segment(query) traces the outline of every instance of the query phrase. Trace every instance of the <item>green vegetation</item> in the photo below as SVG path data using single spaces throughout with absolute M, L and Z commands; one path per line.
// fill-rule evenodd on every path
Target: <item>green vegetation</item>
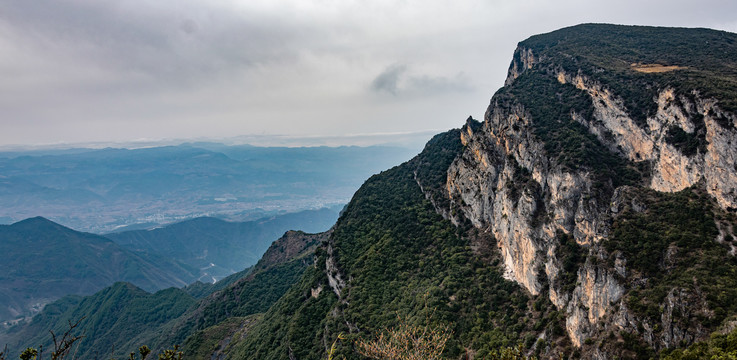
M 578 268 L 582 265 L 585 260 L 585 249 L 576 242 L 572 235 L 566 234 L 559 230 L 555 233 L 559 241 L 559 245 L 556 249 L 556 258 L 560 260 L 562 265 L 562 268 L 559 274 L 558 279 L 561 291 L 565 293 L 570 293 L 575 287 L 577 279 L 577 274 Z
M 284 294 L 294 284 L 298 281 L 306 267 L 311 264 L 311 259 L 307 257 L 293 260 L 273 267 L 265 271 L 257 272 L 253 276 L 243 279 L 224 289 L 215 295 L 213 299 L 208 299 L 207 304 L 201 310 L 195 329 L 198 330 L 215 325 L 231 317 L 241 317 L 264 312 Z
M 229 279 L 230 283 L 218 290 L 213 286 L 198 285 L 193 289 L 178 289 L 172 288 L 150 294 L 128 283 L 118 283 L 90 297 L 69 297 L 48 305 L 29 325 L 14 327 L 4 340 L 8 343 L 12 352 L 26 347 L 43 345 L 47 349 L 50 342 L 49 330 L 57 331 L 69 321 L 86 316 L 79 324 L 79 330 L 84 332 L 86 337 L 79 341 L 77 352 L 80 357 L 87 358 L 108 354 L 113 350 L 116 357 L 124 356 L 141 344 L 151 345 L 154 350 L 164 350 L 168 345 L 183 344 L 183 353 L 192 354 L 212 350 L 214 338 L 242 330 L 253 325 L 260 317 L 251 315 L 265 311 L 299 279 L 312 260 L 311 251 L 323 235 L 288 232 L 299 236 L 286 236 L 276 241 L 267 252 L 287 251 L 290 255 L 286 257 L 276 256 L 260 261 L 253 271 L 244 271 L 239 278 Z M 215 291 L 211 295 L 197 301 L 189 294 L 192 290 L 197 293 Z M 236 325 L 233 319 L 245 319 Z
M 656 323 L 660 321 L 663 301 L 671 289 L 684 289 L 693 303 L 705 302 L 712 315 L 695 311 L 691 314 L 676 314 L 674 321 L 688 325 L 692 321 L 696 321 L 713 330 L 729 315 L 737 312 L 737 259 L 727 254 L 728 248 L 715 241 L 718 234 L 715 219 L 729 216 L 721 213 L 707 194 L 697 188 L 690 188 L 677 193 L 660 193 L 645 189 L 632 190 L 628 197 L 630 203 L 638 205 L 627 205 L 615 220 L 611 237 L 604 244 L 610 253 L 621 252 L 627 260 L 628 278 L 626 283 L 633 284 L 627 294 L 627 304 L 630 309 Z M 644 283 L 635 279 L 648 279 Z
M 546 154 L 565 169 L 593 173 L 595 197 L 581 200 L 599 201 L 614 213 L 612 222 L 600 222 L 610 233 L 591 254 L 571 236 L 558 231 L 555 257 L 561 262 L 556 287 L 567 293 L 574 289 L 581 264 L 599 265 L 626 287 L 623 303 L 635 314 L 626 321 L 640 327 L 585 339 L 582 349 L 573 349 L 565 330 L 567 310 L 557 311 L 550 301 L 547 277 L 540 271 L 541 294 L 533 296 L 503 277 L 502 260 L 492 236 L 465 223 L 456 227 L 437 213 L 448 206 L 445 187 L 448 166 L 464 151 L 457 129 L 434 137 L 416 158 L 372 177 L 356 192 L 327 239 L 312 239 L 297 256 L 289 246 L 273 245 L 261 262 L 226 286 L 197 302 L 190 294 L 201 296 L 214 290 L 201 284 L 184 291 L 173 289 L 151 295 L 126 285 L 117 285 L 96 300 L 72 298 L 48 307 L 46 324 L 70 318 L 88 301 L 105 313 L 95 314 L 88 334 L 95 339 L 129 338 L 123 349 L 145 342 L 156 346 L 184 343 L 183 354 L 197 358 L 210 356 L 272 360 L 364 359 L 392 357 L 402 359 L 531 359 L 555 356 L 578 358 L 598 349 L 622 358 L 654 358 L 660 355 L 669 359 L 732 358 L 737 355 L 737 331 L 685 349 L 659 353 L 644 340 L 651 330 L 653 342 L 661 341 L 665 326 L 673 325 L 687 333 L 686 341 L 728 325 L 737 312 L 737 259 L 727 253 L 736 240 L 725 229 L 737 228 L 736 215 L 720 210 L 701 184 L 677 193 L 660 193 L 641 187 L 646 165 L 626 161 L 575 120 L 578 116 L 594 121 L 592 98 L 571 84 L 562 84 L 550 76 L 561 69 L 590 76 L 615 92 L 641 126 L 653 109 L 653 95 L 669 86 L 688 99 L 694 87 L 717 81 L 695 56 L 695 42 L 707 39 L 727 47 L 724 54 L 732 54 L 734 35 L 704 30 L 679 38 L 683 30 L 585 25 L 534 37 L 522 43 L 542 59 L 494 97 L 495 106 L 525 108 L 534 136 L 544 143 Z M 667 129 L 666 140 L 689 156 L 705 147 L 704 117 L 688 112 L 696 130 L 691 135 L 679 128 Z M 505 185 L 514 200 L 526 192 L 534 192 L 541 203 L 548 200 L 530 172 L 517 164 L 511 181 Z M 737 106 L 732 95 L 734 70 L 728 69 L 723 82 L 701 92 L 702 96 L 714 91 L 722 107 Z M 669 72 L 640 73 L 632 69 L 632 63 L 678 65 Z M 734 56 L 720 56 L 702 61 L 716 68 L 731 66 Z M 531 225 L 543 224 L 549 215 L 542 210 Z M 623 185 L 622 194 L 609 204 L 613 190 Z M 103 350 L 109 343 L 92 341 L 90 346 Z M 626 273 L 613 271 L 623 259 Z M 608 312 L 602 319 L 610 325 L 615 321 Z M 661 327 L 664 312 L 673 322 Z M 35 331 L 44 330 L 42 316 Z M 469 126 L 478 128 L 479 124 L 469 118 Z M 672 47 L 661 55 L 663 43 Z M 682 46 L 690 50 L 673 55 Z
M 534 180 L 529 170 L 520 166 L 512 156 L 508 156 L 506 160 L 514 165 L 514 171 L 512 179 L 508 180 L 505 185 L 508 190 L 509 188 L 509 196 L 516 205 L 524 189 L 527 188 L 536 189 L 535 193 L 539 192 L 540 185 Z
M 684 155 L 689 156 L 695 155 L 698 152 L 704 153 L 706 150 L 706 142 L 703 127 L 699 133 L 688 133 L 676 125 L 669 127 L 665 137 L 666 141 L 681 151 Z M 701 122 L 703 125 L 703 118 Z
M 449 202 L 448 198 L 445 194 L 445 187 L 447 179 L 447 170 L 458 155 L 463 149 L 463 144 L 459 141 L 460 135 L 460 130 L 451 130 L 445 133 L 434 136 L 426 145 L 422 153 L 423 155 L 412 160 L 416 175 L 415 176 L 425 192 L 430 194 L 433 203 L 439 208 L 449 208 Z M 479 128 L 480 124 L 469 116 L 467 123 L 471 126 L 475 125 Z
M 654 114 L 657 108 L 655 101 L 658 92 L 667 88 L 674 88 L 679 95 L 686 95 L 695 90 L 702 96 L 717 98 L 719 107 L 733 113 L 737 111 L 737 69 L 734 65 L 737 58 L 737 34 L 707 29 L 666 28 L 599 24 L 585 24 L 558 30 L 550 33 L 533 36 L 519 44 L 524 47 L 530 48 L 536 56 L 543 56 L 572 74 L 582 73 L 604 84 L 622 99 L 631 117 L 644 126 L 646 117 Z M 643 73 L 633 70 L 632 64 L 655 64 L 681 66 L 685 69 L 656 73 Z
M 154 291 L 173 286 L 183 286 L 195 279 L 195 270 L 165 258 L 154 258 L 127 250 L 105 237 L 75 231 L 41 217 L 36 217 L 5 226 L 0 226 L 0 252 L 7 255 L 0 265 L 0 321 L 11 320 L 11 308 L 26 311 L 39 302 L 45 303 L 69 294 L 90 295 L 117 281 L 128 281 L 148 291 Z
M 562 84 L 544 73 L 536 70 L 528 70 L 516 79 L 513 86 L 506 87 L 497 92 L 494 98 L 498 105 L 510 106 L 516 103 L 521 104 L 529 113 L 533 132 L 544 144 L 547 155 L 565 169 L 573 170 L 586 169 L 592 170 L 596 176 L 598 189 L 603 190 L 623 185 L 638 185 L 642 176 L 639 167 L 606 148 L 586 127 L 573 119 L 574 113 L 588 120 L 593 120 L 593 106 L 591 98 L 588 94 L 570 84 Z
M 552 304 L 541 300 L 536 311 L 529 312 L 531 300 L 518 285 L 503 278 L 497 255 L 479 256 L 470 250 L 472 232 L 465 228 L 456 228 L 437 214 L 414 180 L 415 165 L 425 163 L 431 154 L 423 152 L 419 158 L 370 178 L 356 194 L 340 218 L 330 239 L 341 277 L 351 279 L 350 285 L 342 290 L 340 299 L 331 289 L 323 267 L 307 269 L 299 284 L 290 289 L 264 316 L 264 320 L 253 328 L 248 337 L 234 349 L 231 358 L 288 359 L 290 355 L 302 359 L 319 359 L 325 356 L 325 344 L 331 344 L 341 332 L 347 340 L 337 342 L 334 358 L 358 359 L 353 343 L 363 337 L 397 325 L 398 315 L 410 326 L 438 326 L 446 323 L 453 335 L 446 344 L 442 356 L 455 359 L 470 349 L 477 350 L 477 358 L 488 356 L 496 349 L 515 345 L 533 331 L 549 330 L 552 337 L 565 344 L 563 318 L 551 310 Z M 457 132 L 451 132 L 435 139 L 435 144 L 458 142 Z M 328 254 L 326 247 L 316 251 L 317 264 L 325 264 Z M 314 297 L 314 289 L 323 289 Z M 420 178 L 422 184 L 433 183 Z
M 221 356 L 228 352 L 250 329 L 254 324 L 261 320 L 261 315 L 253 315 L 246 317 L 231 317 L 218 324 L 196 332 L 186 339 L 182 347 L 184 351 L 185 358 L 190 359 L 203 359 L 212 358 L 214 355 Z
M 667 354 L 662 358 L 665 360 L 696 360 L 700 359 L 721 360 L 730 360 L 737 359 L 737 329 L 736 329 L 727 334 L 713 334 L 708 341 L 700 342 L 694 344 L 683 350 L 679 349 L 673 351 Z
M 11 353 L 18 352 L 20 348 L 42 346 L 47 349 L 52 347 L 53 342 L 49 330 L 62 334 L 69 322 L 75 322 L 80 319 L 78 330 L 86 336 L 79 341 L 75 350 L 78 357 L 85 358 L 93 358 L 97 355 L 109 354 L 113 348 L 116 356 L 128 356 L 127 350 L 134 349 L 147 341 L 143 340 L 159 337 L 158 327 L 178 317 L 195 304 L 195 300 L 181 290 L 172 288 L 150 294 L 128 283 L 118 283 L 91 296 L 84 298 L 75 306 L 70 302 L 64 307 L 52 307 L 35 316 L 29 325 L 17 330 L 7 344 Z

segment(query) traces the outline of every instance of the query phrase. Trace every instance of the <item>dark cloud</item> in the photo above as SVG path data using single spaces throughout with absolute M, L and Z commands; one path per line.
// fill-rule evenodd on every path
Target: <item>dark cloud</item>
M 380 74 L 375 77 L 371 83 L 371 89 L 376 92 L 385 92 L 396 96 L 401 93 L 410 95 L 423 94 L 427 95 L 438 94 L 453 92 L 465 92 L 473 90 L 471 82 L 462 72 L 453 77 L 437 76 L 433 76 L 425 74 L 416 75 L 412 73 L 407 65 L 394 64 L 385 68 Z
M 475 88 L 471 85 L 471 80 L 466 77 L 464 73 L 459 73 L 453 77 L 438 76 L 434 77 L 426 75 L 418 76 L 413 76 L 408 79 L 409 87 L 419 92 L 430 94 L 453 92 L 466 92 L 471 91 Z
M 371 84 L 371 89 L 378 92 L 385 92 L 396 95 L 399 89 L 399 83 L 401 79 L 406 72 L 408 66 L 395 64 L 389 66 L 385 69 L 377 76 L 374 79 Z

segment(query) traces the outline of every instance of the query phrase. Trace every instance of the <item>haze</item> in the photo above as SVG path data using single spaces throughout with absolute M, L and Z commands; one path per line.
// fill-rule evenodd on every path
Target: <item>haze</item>
M 0 146 L 154 140 L 178 138 L 224 138 L 238 135 L 335 136 L 439 131 L 458 126 L 470 115 L 481 119 L 492 93 L 501 86 L 516 43 L 528 36 L 588 21 L 645 25 L 704 27 L 737 32 L 737 3 L 730 1 L 498 1 L 332 1 L 328 0 L 260 1 L 222 1 L 166 0 L 156 1 L 40 0 L 0 2 L 0 127 Z

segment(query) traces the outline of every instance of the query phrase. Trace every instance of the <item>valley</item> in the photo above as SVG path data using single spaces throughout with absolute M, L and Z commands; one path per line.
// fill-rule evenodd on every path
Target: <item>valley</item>
M 42 216 L 80 231 L 100 233 L 148 228 L 208 215 L 232 221 L 250 221 L 265 217 L 345 204 L 358 186 L 368 177 L 414 155 L 417 150 L 397 146 L 341 147 L 278 147 L 230 146 L 214 143 L 194 143 L 171 146 L 134 149 L 85 149 L 14 152 L 0 152 L 0 220 L 8 224 L 31 217 Z

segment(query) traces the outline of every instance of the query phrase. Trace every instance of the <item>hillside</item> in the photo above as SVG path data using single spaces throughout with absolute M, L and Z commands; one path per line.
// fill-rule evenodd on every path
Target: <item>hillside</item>
M 78 342 L 77 357 L 83 359 L 107 356 L 113 351 L 116 357 L 120 358 L 137 349 L 143 343 L 155 350 L 161 350 L 176 344 L 182 345 L 187 354 L 217 352 L 216 342 L 220 340 L 212 332 L 224 337 L 243 330 L 241 324 L 249 324 L 256 314 L 266 311 L 292 285 L 297 281 L 306 267 L 312 263 L 310 255 L 327 234 L 307 234 L 303 232 L 289 231 L 271 245 L 263 258 L 250 270 L 239 274 L 239 278 L 227 280 L 228 284 L 203 285 L 198 291 L 210 294 L 197 300 L 184 289 L 171 288 L 153 293 L 149 293 L 129 283 L 117 283 L 88 297 L 68 296 L 48 305 L 30 323 L 14 327 L 0 334 L 0 341 L 8 344 L 9 354 L 18 353 L 27 347 L 53 348 L 49 330 L 61 335 L 68 327 L 68 321 L 81 320 L 75 333 L 86 335 Z
M 317 250 L 317 264 L 249 330 L 248 336 L 229 354 L 229 358 L 290 359 L 320 359 L 340 333 L 348 335 L 339 343 L 338 355 L 358 359 L 352 340 L 369 337 L 377 330 L 398 326 L 398 318 L 413 325 L 448 325 L 453 334 L 445 349 L 446 358 L 485 358 L 495 349 L 522 343 L 526 352 L 544 357 L 597 358 L 648 358 L 663 350 L 707 339 L 711 332 L 729 329 L 736 312 L 737 264 L 733 242 L 737 207 L 737 133 L 734 109 L 737 57 L 737 35 L 705 29 L 675 29 L 587 24 L 533 37 L 518 44 L 505 86 L 494 95 L 482 124 L 470 119 L 462 129 L 436 136 L 416 159 L 370 178 L 356 193 L 338 222 L 328 242 Z
M 77 334 L 84 334 L 84 338 L 77 343 L 76 353 L 78 358 L 91 359 L 110 355 L 112 351 L 116 351 L 116 356 L 121 357 L 138 348 L 141 340 L 159 336 L 157 330 L 163 325 L 181 315 L 196 303 L 195 299 L 179 289 L 170 288 L 151 294 L 129 283 L 118 282 L 92 295 L 83 298 L 77 297 L 66 297 L 49 305 L 29 323 L 21 327 L 12 328 L 5 334 L 0 334 L 0 340 L 7 344 L 10 354 L 17 353 L 28 347 L 38 348 L 40 344 L 46 349 L 54 349 L 49 330 L 62 335 L 69 327 L 67 322 L 75 323 L 81 319 Z
M 326 231 L 336 222 L 341 206 L 273 216 L 247 222 L 231 222 L 209 217 L 197 218 L 149 230 L 137 230 L 106 234 L 105 236 L 127 249 L 155 254 L 187 264 L 199 270 L 198 280 L 205 282 L 212 282 L 256 264 L 263 253 L 268 249 L 272 242 L 286 231 L 295 228 L 314 233 Z
M 0 251 L 7 255 L 0 268 L 0 319 L 7 321 L 37 312 L 47 303 L 69 294 L 89 295 L 117 281 L 129 281 L 149 291 L 175 286 L 181 287 L 195 280 L 196 270 L 166 259 L 150 257 L 126 250 L 110 240 L 98 235 L 78 232 L 37 216 L 11 225 L 0 225 Z
M 503 278 L 502 269 L 489 263 L 499 263 L 499 258 L 488 245 L 490 239 L 467 226 L 458 228 L 437 214 L 429 198 L 441 195 L 444 170 L 463 149 L 458 130 L 435 136 L 418 157 L 409 162 L 370 178 L 355 195 L 336 225 L 328 242 L 316 251 L 318 268 L 309 268 L 298 285 L 294 287 L 267 312 L 242 343 L 229 354 L 229 358 L 285 359 L 319 359 L 324 355 L 326 342 L 331 344 L 340 333 L 348 334 L 345 342 L 341 342 L 336 356 L 357 357 L 350 341 L 396 324 L 397 315 L 419 326 L 426 322 L 449 324 L 457 337 L 448 345 L 448 355 L 453 359 L 473 345 L 482 355 L 497 347 L 515 344 L 521 332 L 529 332 L 536 320 L 543 327 L 558 328 L 562 325 L 556 314 L 548 311 L 540 311 L 534 320 L 523 321 L 529 298 L 519 286 Z

